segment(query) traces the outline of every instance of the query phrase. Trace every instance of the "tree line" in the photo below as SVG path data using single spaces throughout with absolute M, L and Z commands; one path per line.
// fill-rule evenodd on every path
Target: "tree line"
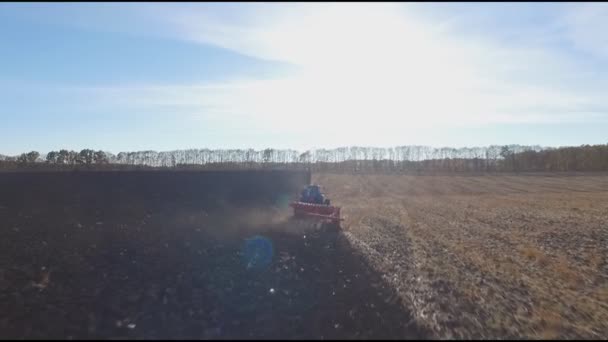
M 40 153 L 36 151 L 32 151 L 27 153 L 23 153 L 16 157 L 1 156 L 0 161 L 7 163 L 26 164 L 39 163 L 69 165 L 94 165 L 109 164 L 110 162 L 109 156 L 103 151 L 95 151 L 91 149 L 84 149 L 79 152 L 63 149 L 59 151 L 50 151 L 42 160 Z
M 604 145 L 584 145 L 575 147 L 543 148 L 536 146 L 511 145 L 467 148 L 436 148 L 425 146 L 404 146 L 389 148 L 357 147 L 344 147 L 333 149 L 319 149 L 302 152 L 276 149 L 254 150 L 227 149 L 223 150 L 195 149 L 160 152 L 152 151 L 122 152 L 117 155 L 107 152 L 84 149 L 79 152 L 69 150 L 51 151 L 43 157 L 36 151 L 24 153 L 17 157 L 0 157 L 0 168 L 34 167 L 39 168 L 68 168 L 72 167 L 128 169 L 132 168 L 145 169 L 258 169 L 266 168 L 283 169 L 306 169 L 316 172 L 384 172 L 392 173 L 475 172 L 524 172 L 547 171 L 608 171 L 608 144 Z

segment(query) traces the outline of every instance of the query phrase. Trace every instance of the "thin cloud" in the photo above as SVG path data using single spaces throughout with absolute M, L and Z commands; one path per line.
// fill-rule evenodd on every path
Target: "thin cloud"
M 488 38 L 452 35 L 443 22 L 435 22 L 421 16 L 404 4 L 264 4 L 243 7 L 240 16 L 229 20 L 206 8 L 191 7 L 156 13 L 166 29 L 182 39 L 215 45 L 258 58 L 289 62 L 301 67 L 300 72 L 283 79 L 234 82 L 227 84 L 214 84 L 199 92 L 199 85 L 166 87 L 164 93 L 154 98 L 168 97 L 167 101 L 193 101 L 225 108 L 230 112 L 246 112 L 279 127 L 289 125 L 289 120 L 280 120 L 290 113 L 328 120 L 333 123 L 346 122 L 354 117 L 366 117 L 367 121 L 400 121 L 404 124 L 438 124 L 521 122 L 547 122 L 601 119 L 601 111 L 589 116 L 589 108 L 603 108 L 603 95 L 586 87 L 582 92 L 577 82 L 586 71 L 556 51 L 528 46 L 503 45 Z M 589 16 L 587 8 L 574 18 Z
M 298 71 L 283 78 L 195 84 L 129 85 L 87 89 L 91 97 L 123 107 L 156 108 L 172 108 L 196 118 L 220 118 L 257 123 L 256 128 L 268 132 L 285 132 L 302 133 L 310 130 L 307 124 L 297 125 L 303 121 L 316 123 L 319 134 L 331 135 L 338 141 L 352 141 L 370 131 L 383 132 L 391 142 L 408 132 L 440 125 L 454 126 L 505 123 L 558 123 L 591 121 L 606 124 L 605 81 L 581 62 L 553 45 L 557 41 L 569 39 L 582 48 L 601 54 L 605 52 L 605 24 L 592 9 L 606 11 L 606 7 L 571 7 L 555 20 L 561 24 L 527 41 L 523 38 L 531 27 L 521 29 L 521 39 L 505 43 L 488 32 L 482 35 L 472 35 L 456 28 L 466 22 L 466 17 L 441 20 L 426 15 L 407 4 L 243 4 L 230 8 L 239 11 L 232 15 L 226 14 L 227 5 L 154 5 L 141 8 L 136 17 L 144 19 L 135 26 L 139 32 L 148 27 L 149 33 L 226 48 L 251 57 L 291 63 L 299 67 Z M 490 11 L 488 15 L 501 15 Z

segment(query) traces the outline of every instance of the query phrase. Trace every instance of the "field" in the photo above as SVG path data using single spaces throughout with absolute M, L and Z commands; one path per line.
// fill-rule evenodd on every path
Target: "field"
M 47 338 L 132 338 L 136 339 L 179 338 L 185 339 L 276 338 L 406 338 L 427 337 L 427 332 L 416 325 L 411 314 L 401 304 L 397 293 L 342 234 L 289 223 L 288 201 L 309 180 L 310 174 L 294 172 L 213 172 L 165 171 L 93 172 L 73 172 L 0 173 L 0 338 L 32 339 Z
M 355 338 L 608 338 L 608 174 L 547 174 L 440 176 L 313 174 L 312 181 L 320 184 L 346 217 L 341 234 L 291 222 L 287 203 L 310 178 L 307 172 L 269 171 L 157 171 L 99 172 L 0 172 L 0 338 Z
M 460 176 L 412 176 L 313 174 L 313 181 L 323 185 L 334 202 L 342 206 L 346 219 L 344 236 L 359 250 L 363 252 L 370 263 L 398 293 L 404 306 L 409 307 L 419 323 L 440 338 L 570 338 L 604 339 L 608 336 L 608 176 L 604 174 L 539 174 L 518 175 Z

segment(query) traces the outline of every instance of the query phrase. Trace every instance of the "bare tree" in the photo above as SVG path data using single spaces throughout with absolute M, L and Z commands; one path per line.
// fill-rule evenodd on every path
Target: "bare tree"
M 87 165 L 91 165 L 94 162 L 95 158 L 95 151 L 94 151 L 90 149 L 84 149 L 82 150 L 81 150 L 78 156 L 78 161 Z
M 46 159 L 47 163 L 56 164 L 59 156 L 59 153 L 56 151 L 51 151 L 47 154 Z
M 108 164 L 109 162 L 108 157 L 105 152 L 104 152 L 100 150 L 95 152 L 94 151 L 93 159 L 94 163 L 99 165 L 102 164 Z

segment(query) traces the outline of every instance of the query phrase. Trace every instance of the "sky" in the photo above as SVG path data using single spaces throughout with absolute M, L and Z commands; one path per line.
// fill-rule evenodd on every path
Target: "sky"
M 41 151 L 93 148 L 112 152 L 146 150 L 163 151 L 194 148 L 288 148 L 300 150 L 358 145 L 381 147 L 412 145 L 464 147 L 512 144 L 551 146 L 608 144 L 608 3 L 159 3 L 145 3 L 0 3 L 0 154 L 12 155 L 32 150 Z

